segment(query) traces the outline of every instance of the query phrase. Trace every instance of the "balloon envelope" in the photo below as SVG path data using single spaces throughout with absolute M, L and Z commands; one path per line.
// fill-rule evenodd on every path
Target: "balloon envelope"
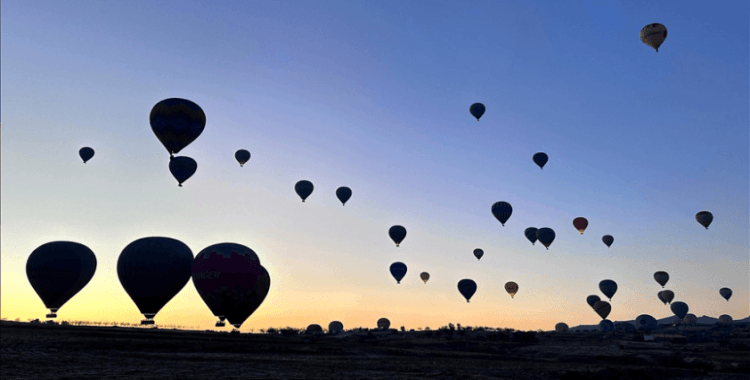
M 543 152 L 539 152 L 533 155 L 533 161 L 542 169 L 548 161 L 548 155 Z
M 84 147 L 79 150 L 79 155 L 82 159 L 85 164 L 88 160 L 90 160 L 94 155 L 94 151 L 92 148 L 88 147 Z
M 670 307 L 672 312 L 680 319 L 683 319 L 686 315 L 689 309 L 687 304 L 683 302 L 680 301 L 672 303 Z
M 322 333 L 323 330 L 321 326 L 317 324 L 310 324 L 306 329 L 305 333 L 307 334 Z
M 597 302 L 601 300 L 599 296 L 595 295 L 589 295 L 586 300 L 589 306 L 593 308 L 593 305 Z
M 171 155 L 179 153 L 185 147 L 197 138 L 203 132 L 206 122 L 206 116 L 202 109 L 196 104 L 189 100 L 177 98 L 170 98 L 158 102 L 152 109 L 149 117 L 152 130 L 160 141 Z
M 707 229 L 711 223 L 713 219 L 713 214 L 707 211 L 701 211 L 696 214 L 695 217 L 698 222 Z
M 583 234 L 588 225 L 588 222 L 586 218 L 580 217 L 578 217 L 573 220 L 573 224 L 576 229 L 582 234 Z
M 295 190 L 298 195 L 302 200 L 302 202 L 305 202 L 305 199 L 309 197 L 313 191 L 314 187 L 310 181 L 305 180 L 301 180 L 295 184 Z
M 470 111 L 471 115 L 475 117 L 478 121 L 485 112 L 486 110 L 485 106 L 481 103 L 475 103 L 470 106 Z
M 613 297 L 617 290 L 617 285 L 613 280 L 605 279 L 606 280 L 602 280 L 599 284 L 599 288 L 601 292 L 607 296 L 610 300 L 610 302 L 612 297 Z
M 674 296 L 674 292 L 670 290 L 661 290 L 657 295 L 658 297 L 665 305 L 669 303 L 673 300 Z
M 602 240 L 604 243 L 606 245 L 610 248 L 614 241 L 614 238 L 610 235 L 606 235 L 602 237 Z
M 390 321 L 386 318 L 379 318 L 377 322 L 377 327 L 380 329 L 385 330 L 389 328 L 390 326 Z
M 555 231 L 550 228 L 543 227 L 543 228 L 538 229 L 536 234 L 538 239 L 547 249 L 551 245 L 554 240 L 556 236 Z
M 197 165 L 196 161 L 189 157 L 183 156 L 178 156 L 171 159 L 169 165 L 169 169 L 173 176 L 178 182 L 179 187 L 197 171 Z
M 484 251 L 481 249 L 478 248 L 473 251 L 474 256 L 479 260 L 484 255 Z
M 89 248 L 80 243 L 65 241 L 56 241 L 43 244 L 34 250 L 28 258 L 26 266 L 26 272 L 29 282 L 43 302 L 54 313 L 83 288 L 92 278 L 96 270 L 97 262 L 95 255 Z
M 193 261 L 193 254 L 189 247 L 178 240 L 165 237 L 145 237 L 132 242 L 124 248 L 118 259 L 117 266 L 118 277 L 123 287 L 141 312 L 148 318 L 153 318 L 163 306 L 177 294 L 187 283 L 191 277 Z
M 471 297 L 473 296 L 477 289 L 477 285 L 473 280 L 469 279 L 463 279 L 458 282 L 458 289 L 461 294 L 465 297 L 468 303 Z
M 225 315 L 227 320 L 238 329 L 244 322 L 248 318 L 258 309 L 265 299 L 270 289 L 270 276 L 266 269 L 261 265 L 261 272 L 254 287 L 248 296 L 243 299 L 237 306 L 227 311 Z
M 343 331 L 344 327 L 342 322 L 338 321 L 333 321 L 329 323 L 328 329 L 329 333 L 339 333 Z
M 724 315 L 719 316 L 718 321 L 719 324 L 729 325 L 733 324 L 733 320 L 731 316 L 726 314 L 722 314 Z
M 537 233 L 538 229 L 533 227 L 528 227 L 524 232 L 524 234 L 529 241 L 534 245 L 537 240 Z
M 667 272 L 662 271 L 658 271 L 654 273 L 654 278 L 658 284 L 659 283 L 663 288 L 669 279 L 669 276 Z
M 407 268 L 405 264 L 400 262 L 396 262 L 390 265 L 390 272 L 395 279 L 396 279 L 398 284 L 400 284 L 400 280 L 403 279 L 407 271 Z
M 599 327 L 602 332 L 610 332 L 614 330 L 614 325 L 612 321 L 605 319 L 604 319 L 599 323 Z
M 555 331 L 559 333 L 563 333 L 568 332 L 569 328 L 567 324 L 560 322 L 562 323 L 557 323 L 555 326 Z
M 697 322 L 697 317 L 695 314 L 689 313 L 687 314 L 686 314 L 684 318 L 682 318 L 683 323 L 690 325 L 695 325 Z
M 606 317 L 610 314 L 611 310 L 611 305 L 606 301 L 598 301 L 594 304 L 593 308 L 594 310 L 602 319 L 606 319 Z
M 653 48 L 658 52 L 658 49 L 662 44 L 665 40 L 667 36 L 667 28 L 663 25 L 659 23 L 652 23 L 643 27 L 640 32 L 640 40 L 645 44 Z
M 506 202 L 501 201 L 493 204 L 491 209 L 492 213 L 498 221 L 500 221 L 504 227 L 504 223 L 508 220 L 512 213 L 512 206 Z
M 397 225 L 391 226 L 388 232 L 391 239 L 392 239 L 398 248 L 399 245 L 404 239 L 406 235 L 406 230 L 403 226 Z
M 245 164 L 244 163 L 248 162 L 251 156 L 250 152 L 244 149 L 241 149 L 236 151 L 235 156 L 236 159 L 239 163 L 241 167 Z
M 728 302 L 730 298 L 732 295 L 732 290 L 728 288 L 724 287 L 726 288 L 721 288 L 719 292 L 722 297 Z
M 514 295 L 518 292 L 519 288 L 518 284 L 512 281 L 505 283 L 505 289 L 512 298 L 514 298 Z
M 342 205 L 346 205 L 344 204 L 350 199 L 352 195 L 352 190 L 348 187 L 339 187 L 336 191 L 336 195 L 338 199 L 342 202 Z
M 430 276 L 428 272 L 422 272 L 420 275 L 420 277 L 423 281 L 425 283 L 429 280 Z
M 643 314 L 638 316 L 635 320 L 635 326 L 638 330 L 645 331 L 652 331 L 658 328 L 658 324 L 656 319 L 650 315 L 646 314 Z

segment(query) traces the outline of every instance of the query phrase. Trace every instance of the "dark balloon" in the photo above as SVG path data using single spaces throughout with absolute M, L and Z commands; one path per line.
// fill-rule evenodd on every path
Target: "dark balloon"
M 602 240 L 604 243 L 606 245 L 610 248 L 614 241 L 614 238 L 610 235 L 606 235 L 602 237 Z
M 591 295 L 587 297 L 586 301 L 593 309 L 593 305 L 597 302 L 601 300 L 597 295 Z
M 158 102 L 152 109 L 150 115 L 150 123 L 153 131 L 157 137 L 168 151 L 171 156 L 178 153 L 197 138 L 201 134 L 205 127 L 206 121 L 206 116 L 202 109 L 196 104 L 189 100 L 177 98 L 170 98 Z
M 588 222 L 586 218 L 580 217 L 578 217 L 573 220 L 573 224 L 576 229 L 582 234 L 583 234 L 588 225 Z
M 657 320 L 653 317 L 647 314 L 643 314 L 638 316 L 635 320 L 635 325 L 638 330 L 645 331 L 652 331 L 658 329 L 658 324 Z
M 241 301 L 238 306 L 232 308 L 226 312 L 226 319 L 235 327 L 239 329 L 243 322 L 254 313 L 264 301 L 270 289 L 270 276 L 266 269 L 261 266 L 261 274 L 259 275 L 255 286 L 248 296 Z
M 670 290 L 663 290 L 658 293 L 658 297 L 665 305 L 671 302 L 674 298 L 675 294 Z
M 559 333 L 563 333 L 568 332 L 569 328 L 569 326 L 565 323 L 560 322 L 555 325 L 555 331 Z
M 606 280 L 602 280 L 599 284 L 599 288 L 601 292 L 607 296 L 610 300 L 610 302 L 612 297 L 613 297 L 617 290 L 617 285 L 613 280 L 605 279 Z
M 82 159 L 85 164 L 88 160 L 90 160 L 94 155 L 94 151 L 92 148 L 88 147 L 84 147 L 79 150 L 79 155 Z
M 348 187 L 339 187 L 336 191 L 336 195 L 338 199 L 342 202 L 342 205 L 346 205 L 344 204 L 351 198 L 352 194 L 352 190 Z
M 537 230 L 537 238 L 546 248 L 547 250 L 554 240 L 556 236 L 555 232 L 552 229 L 544 227 L 546 228 L 541 228 Z
M 407 271 L 407 268 L 405 264 L 400 262 L 396 262 L 390 265 L 390 272 L 395 279 L 396 279 L 398 284 L 400 284 L 400 280 L 403 279 Z
M 302 200 L 302 202 L 305 202 L 305 199 L 309 197 L 313 191 L 314 187 L 310 181 L 305 180 L 301 180 L 295 184 L 295 190 L 298 195 Z
M 123 287 L 141 312 L 147 319 L 152 319 L 164 305 L 172 299 L 187 283 L 191 277 L 193 261 L 193 254 L 189 247 L 180 241 L 175 239 L 164 237 L 147 237 L 136 240 L 125 247 L 118 259 L 117 268 L 118 277 Z
M 343 332 L 344 328 L 343 323 L 339 321 L 333 321 L 329 323 L 328 330 L 330 334 L 334 334 L 338 333 Z
M 542 169 L 548 161 L 548 155 L 543 152 L 539 152 L 533 155 L 533 161 Z
M 197 165 L 196 161 L 189 157 L 183 156 L 178 156 L 171 159 L 169 165 L 169 169 L 173 176 L 178 182 L 178 186 L 182 187 L 182 183 L 188 179 L 195 173 L 197 169 Z
M 667 36 L 667 28 L 663 24 L 657 23 L 651 23 L 643 27 L 640 32 L 640 38 L 643 43 L 653 48 L 658 52 L 658 49 L 665 40 Z
M 533 227 L 528 227 L 524 232 L 525 235 L 528 240 L 534 245 L 537 240 L 537 233 L 538 229 Z
M 390 326 L 390 321 L 386 318 L 380 318 L 377 322 L 377 327 L 382 330 L 387 330 Z
M 654 273 L 654 278 L 663 288 L 669 279 L 669 276 L 667 272 L 662 271 L 658 271 Z
M 473 251 L 474 256 L 479 260 L 484 255 L 484 251 L 481 249 L 478 248 Z
M 612 321 L 605 319 L 604 319 L 599 323 L 599 327 L 602 332 L 612 332 L 614 329 L 614 325 Z
M 677 302 L 672 303 L 670 307 L 672 312 L 680 319 L 683 319 L 687 314 L 689 309 L 687 304 L 679 301 Z
M 316 324 L 310 324 L 306 329 L 305 333 L 307 334 L 322 333 L 323 331 L 322 327 L 320 325 Z
M 509 203 L 500 201 L 493 204 L 491 209 L 492 213 L 498 221 L 500 221 L 503 226 L 505 222 L 509 219 L 512 213 L 512 207 Z
M 713 219 L 713 214 L 707 211 L 702 211 L 697 213 L 695 217 L 698 222 L 707 229 L 711 223 Z
M 607 319 L 605 318 L 610 314 L 611 310 L 611 305 L 606 301 L 597 301 L 593 306 L 594 311 L 603 319 Z
M 486 110 L 485 106 L 481 103 L 475 103 L 470 106 L 470 112 L 478 121 L 482 117 Z
M 463 279 L 458 282 L 458 289 L 461 294 L 465 297 L 468 303 L 470 299 L 475 293 L 477 289 L 477 285 L 473 280 L 469 279 Z
M 50 317 L 88 283 L 95 273 L 97 262 L 95 255 L 89 248 L 80 243 L 64 241 L 56 241 L 43 244 L 32 252 L 27 261 L 26 270 L 27 276 L 30 283 L 47 308 L 51 309 Z
M 251 156 L 250 152 L 244 149 L 239 149 L 241 150 L 236 151 L 235 156 L 236 159 L 239 163 L 241 167 L 249 160 Z
M 724 287 L 726 288 L 721 288 L 719 292 L 720 292 L 720 295 L 727 300 L 728 303 L 729 299 L 732 295 L 732 290 L 728 288 Z
M 393 225 L 389 230 L 389 235 L 396 245 L 398 247 L 400 244 L 404 239 L 406 235 L 406 230 L 403 226 L 397 225 Z

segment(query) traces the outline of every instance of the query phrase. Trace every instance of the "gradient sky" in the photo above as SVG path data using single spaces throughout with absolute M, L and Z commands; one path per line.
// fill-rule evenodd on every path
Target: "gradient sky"
M 91 282 L 59 311 L 59 319 L 134 322 L 143 318 L 118 281 L 115 263 L 128 243 L 146 236 L 168 236 L 185 242 L 195 253 L 212 244 L 228 241 L 251 246 L 270 273 L 273 285 L 265 302 L 241 330 L 342 321 L 345 327 L 370 326 L 385 316 L 396 326 L 437 328 L 450 322 L 522 329 L 552 329 L 555 323 L 594 324 L 601 320 L 584 301 L 606 277 L 619 283 L 609 320 L 626 320 L 645 312 L 659 318 L 673 315 L 655 296 L 661 288 L 651 275 L 661 269 L 671 274 L 667 287 L 697 315 L 746 317 L 750 314 L 749 239 L 749 74 L 750 38 L 748 2 L 656 1 L 515 2 L 381 1 L 210 2 L 192 1 L 23 1 L 2 1 L 2 165 L 1 314 L 3 318 L 42 318 L 47 311 L 26 278 L 25 263 L 32 250 L 49 241 L 72 240 L 89 246 L 97 256 L 98 268 Z M 204 108 L 208 122 L 202 135 L 180 153 L 198 161 L 198 171 L 181 189 L 168 171 L 168 154 L 151 130 L 147 117 L 156 102 L 171 97 L 188 98 Z M 156 323 L 212 328 L 215 319 L 190 282 L 156 317 Z M 670 34 L 658 53 L 638 40 L 641 27 L 654 21 L 666 25 Z M 558 236 L 548 251 L 527 241 L 522 232 L 529 226 L 554 228 Z M 503 228 L 489 210 L 495 201 L 508 201 L 515 211 Z M 468 305 L 455 287 L 462 278 L 475 279 L 479 289 Z M 316 189 L 304 204 L 294 192 L 294 184 L 303 178 L 313 182 Z M 407 227 L 407 238 L 397 249 L 386 233 L 394 223 Z M 407 276 L 398 286 L 387 270 L 397 260 L 409 266 Z M 707 231 L 693 217 L 700 210 L 710 210 L 716 219 Z M 334 196 L 338 186 L 349 186 L 354 194 L 344 208 Z M 488 111 L 478 123 L 467 110 L 473 102 L 484 102 Z M 251 151 L 252 159 L 242 169 L 233 157 L 240 147 Z M 84 166 L 77 154 L 82 146 L 94 147 L 96 156 Z M 582 215 L 591 223 L 583 236 L 572 227 L 572 220 Z M 530 159 L 539 150 L 551 158 L 542 171 Z M 512 300 L 502 287 L 506 281 L 517 281 L 520 291 Z M 719 296 L 721 286 L 735 290 L 729 303 Z M 616 238 L 610 250 L 600 240 L 606 233 Z M 486 252 L 480 262 L 471 253 L 478 246 Z M 417 277 L 424 270 L 432 275 L 427 285 Z

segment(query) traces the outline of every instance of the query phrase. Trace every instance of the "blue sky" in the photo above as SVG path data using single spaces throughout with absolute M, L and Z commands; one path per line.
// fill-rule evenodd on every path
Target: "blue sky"
M 122 321 L 138 320 L 138 313 L 114 276 L 117 257 L 126 244 L 143 236 L 168 236 L 182 240 L 196 253 L 211 244 L 230 240 L 254 248 L 272 276 L 269 300 L 246 322 L 247 328 L 318 323 L 339 319 L 345 326 L 374 324 L 378 317 L 388 316 L 395 325 L 485 324 L 522 328 L 552 328 L 556 322 L 593 323 L 599 319 L 583 301 L 605 277 L 621 285 L 611 318 L 631 318 L 645 311 L 659 318 L 670 314 L 655 298 L 660 288 L 650 276 L 659 269 L 671 273 L 670 288 L 698 314 L 748 316 L 749 186 L 749 48 L 748 5 L 743 2 L 598 2 L 240 2 L 101 2 L 7 1 L 2 4 L 2 215 L 2 316 L 7 318 L 40 316 L 44 309 L 25 278 L 24 265 L 33 248 L 52 240 L 77 240 L 93 249 L 100 261 L 94 280 L 62 309 L 71 317 L 105 318 L 116 304 Z M 149 128 L 148 113 L 159 100 L 172 97 L 188 98 L 203 107 L 208 120 L 204 134 L 181 152 L 198 161 L 198 172 L 179 189 L 167 169 L 166 152 Z M 162 312 L 164 320 L 209 327 L 214 320 L 190 283 Z M 638 30 L 652 21 L 665 24 L 670 33 L 658 53 L 639 41 Z M 548 252 L 525 241 L 523 230 L 529 226 L 554 228 L 558 236 Z M 468 310 L 455 288 L 460 278 L 474 278 L 480 287 Z M 504 228 L 491 216 L 490 205 L 501 200 L 513 204 L 514 214 Z M 386 269 L 394 261 L 406 262 L 410 279 L 397 287 Z M 316 189 L 304 205 L 292 191 L 295 181 L 312 180 Z M 409 235 L 397 250 L 389 239 L 386 230 L 396 223 L 406 226 Z M 707 232 L 694 221 L 696 211 L 710 210 L 716 218 Z M 333 194 L 338 186 L 351 186 L 353 197 L 343 209 Z M 467 110 L 474 101 L 486 104 L 487 112 L 478 123 Z M 232 157 L 237 149 L 249 149 L 253 158 L 241 169 Z M 92 146 L 97 155 L 84 166 L 76 155 L 81 146 Z M 591 225 L 582 237 L 571 225 L 575 216 L 587 217 Z M 520 285 L 512 304 L 501 285 L 512 280 Z M 530 159 L 539 150 L 551 158 L 542 171 Z M 717 293 L 724 285 L 736 291 L 729 305 Z M 607 233 L 616 238 L 610 250 L 599 239 Z M 425 269 L 433 276 L 426 286 L 417 277 Z M 478 263 L 471 252 L 480 246 L 486 256 Z

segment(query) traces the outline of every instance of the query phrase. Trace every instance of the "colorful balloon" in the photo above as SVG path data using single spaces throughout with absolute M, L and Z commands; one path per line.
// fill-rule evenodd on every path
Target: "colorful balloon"
M 405 264 L 400 262 L 396 262 L 390 265 L 390 272 L 395 279 L 397 280 L 397 284 L 400 284 L 400 280 L 403 279 L 407 271 L 407 268 Z
M 301 180 L 295 184 L 295 190 L 298 195 L 302 200 L 302 202 L 305 202 L 305 199 L 310 196 L 314 188 L 313 184 L 309 181 L 305 180 Z
M 583 234 L 588 225 L 588 222 L 586 218 L 582 217 L 578 217 L 573 220 L 573 224 L 576 229 L 581 233 L 579 234 Z
M 695 217 L 698 222 L 707 229 L 711 223 L 713 219 L 713 214 L 707 211 L 701 211 L 696 214 Z
M 667 36 L 667 28 L 663 25 L 659 23 L 652 23 L 643 27 L 640 32 L 640 40 L 645 44 L 653 48 L 658 52 L 658 49 L 662 44 L 665 40 Z
M 659 283 L 663 288 L 669 279 L 669 276 L 667 272 L 662 271 L 658 271 L 654 273 L 654 278 L 658 284 Z
M 518 292 L 519 288 L 518 284 L 512 281 L 506 283 L 504 287 L 505 287 L 506 292 L 514 299 L 514 295 Z
M 344 204 L 351 198 L 352 194 L 352 190 L 348 187 L 339 187 L 336 191 L 336 195 L 338 199 L 342 202 L 342 205 L 346 205 Z
M 537 239 L 544 245 L 547 250 L 554 240 L 556 236 L 555 231 L 550 228 L 543 227 L 537 230 Z
M 423 281 L 426 284 L 430 277 L 429 273 L 427 272 L 422 272 L 420 275 L 420 277 Z
M 79 155 L 82 159 L 84 164 L 94 156 L 94 151 L 92 148 L 88 147 L 84 147 L 79 150 Z
M 613 297 L 617 290 L 617 285 L 613 280 L 606 279 L 604 280 L 603 280 L 599 283 L 599 287 L 600 291 L 608 297 L 611 302 L 611 300 L 612 296 Z
M 475 293 L 477 289 L 477 285 L 473 280 L 469 279 L 463 279 L 458 282 L 458 289 L 461 294 L 465 297 L 468 303 L 470 299 Z
M 543 168 L 548 161 L 548 156 L 546 153 L 542 152 L 537 152 L 539 153 L 534 154 L 532 160 L 541 168 L 539 169 L 543 169 Z
M 614 241 L 614 238 L 610 235 L 606 235 L 602 237 L 602 240 L 604 243 L 606 245 L 610 248 Z
M 248 162 L 251 156 L 250 152 L 244 149 L 241 149 L 236 151 L 235 156 L 236 159 L 242 168 L 243 164 L 244 166 L 244 163 Z
M 512 213 L 512 206 L 506 202 L 501 201 L 493 204 L 491 209 L 492 213 L 498 221 L 500 221 L 504 227 L 504 223 L 508 220 Z
M 270 289 L 270 276 L 266 269 L 261 265 L 261 272 L 257 279 L 257 281 L 251 292 L 236 306 L 226 311 L 225 317 L 233 326 L 239 329 L 244 322 L 248 318 L 258 309 L 265 299 Z
M 597 301 L 593 306 L 594 311 L 603 319 L 607 319 L 605 318 L 610 314 L 611 310 L 611 305 L 606 301 Z
M 391 239 L 393 240 L 398 248 L 400 244 L 404 239 L 406 235 L 406 230 L 403 226 L 397 225 L 393 225 L 395 226 L 390 227 L 389 232 L 388 232 Z
M 719 290 L 720 295 L 728 302 L 730 297 L 732 296 L 732 290 L 728 288 L 724 287 Z
M 672 303 L 670 307 L 672 312 L 680 319 L 683 319 L 686 315 L 689 309 L 687 304 L 683 302 L 680 301 Z
M 473 251 L 474 256 L 475 256 L 479 261 L 484 254 L 484 252 L 482 249 L 478 248 Z
M 524 232 L 525 235 L 528 240 L 534 245 L 537 240 L 537 233 L 538 229 L 533 227 L 528 227 Z
M 152 109 L 149 117 L 151 126 L 154 133 L 170 154 L 170 157 L 178 153 L 197 138 L 201 134 L 205 127 L 206 121 L 206 116 L 202 109 L 196 104 L 189 100 L 177 98 L 170 98 L 158 102 Z
M 197 165 L 196 161 L 189 157 L 183 156 L 178 156 L 171 159 L 169 165 L 169 169 L 173 176 L 178 182 L 178 186 L 182 187 L 182 183 L 188 179 L 195 173 L 197 169 Z
M 470 106 L 470 111 L 471 115 L 475 117 L 478 122 L 481 117 L 482 117 L 486 110 L 485 106 L 481 103 L 475 103 Z

